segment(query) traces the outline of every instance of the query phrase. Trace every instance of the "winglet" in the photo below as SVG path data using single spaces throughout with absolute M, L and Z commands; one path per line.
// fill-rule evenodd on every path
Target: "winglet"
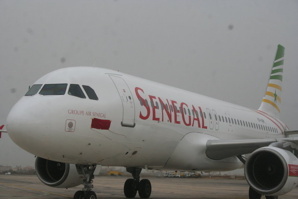
M 2 135 L 2 133 L 6 133 L 8 131 L 4 130 L 4 126 L 6 125 L 1 125 L 0 128 L 0 139 Z
M 265 95 L 262 100 L 261 106 L 260 106 L 259 110 L 265 112 L 274 117 L 279 118 L 280 111 L 281 97 L 282 86 L 283 74 L 284 54 L 284 49 L 285 49 L 282 45 L 278 45 L 276 53 L 271 72 Z

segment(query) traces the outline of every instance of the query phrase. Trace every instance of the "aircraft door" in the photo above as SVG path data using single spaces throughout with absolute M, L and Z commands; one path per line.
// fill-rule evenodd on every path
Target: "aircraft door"
M 229 112 L 226 112 L 225 115 L 228 120 L 228 132 L 232 132 L 232 125 Z
M 213 120 L 212 113 L 208 107 L 206 110 L 207 114 L 207 118 L 209 118 L 209 127 L 212 131 L 214 127 L 214 121 Z
M 114 83 L 115 87 L 116 87 L 120 98 L 122 103 L 122 123 L 121 121 L 122 126 L 130 127 L 134 127 L 135 125 L 135 108 L 133 98 L 130 90 L 127 84 L 124 79 L 120 76 L 114 75 L 110 75 L 110 77 Z
M 212 116 L 214 117 L 215 121 L 214 122 L 215 130 L 219 130 L 219 125 L 218 116 L 215 110 L 213 108 L 212 111 Z

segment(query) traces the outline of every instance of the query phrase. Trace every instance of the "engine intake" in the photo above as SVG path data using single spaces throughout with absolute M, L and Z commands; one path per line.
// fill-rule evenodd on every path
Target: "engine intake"
M 79 174 L 77 170 L 76 166 L 77 165 L 58 162 L 53 161 L 37 157 L 35 163 L 35 167 L 37 174 L 38 177 L 42 183 L 49 186 L 59 188 L 68 188 L 73 187 L 79 185 L 83 183 L 83 175 Z
M 263 195 L 272 195 L 272 196 L 285 194 L 290 191 L 297 186 L 298 182 L 298 170 L 296 174 L 294 170 L 298 168 L 298 159 L 294 154 L 289 151 L 275 147 L 270 146 L 261 148 L 252 153 L 252 154 L 247 161 L 245 167 L 245 175 L 249 185 L 258 192 Z

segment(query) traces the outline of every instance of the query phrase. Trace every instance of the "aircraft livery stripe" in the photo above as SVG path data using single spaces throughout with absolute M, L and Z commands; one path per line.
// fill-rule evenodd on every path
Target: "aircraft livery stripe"
M 258 111 L 260 110 L 256 111 L 256 112 L 265 117 L 268 119 L 278 127 L 283 134 L 284 131 L 281 123 L 268 115 L 262 111 Z M 278 123 L 281 125 L 276 124 Z
M 278 84 L 269 83 L 268 86 L 269 87 L 275 88 L 281 91 L 282 91 L 282 90 L 281 86 L 277 85 Z
M 277 60 L 283 57 L 284 57 L 284 47 L 280 45 L 278 45 L 278 49 L 275 57 L 275 60 Z
M 278 96 L 275 95 L 277 94 L 267 91 L 266 94 L 267 95 L 275 98 L 276 96 L 276 100 L 279 102 L 281 102 L 281 98 Z
M 283 72 L 283 71 L 282 67 L 281 69 L 278 69 L 272 70 L 271 74 L 280 73 L 278 72 Z
M 262 101 L 271 105 L 279 112 L 280 112 L 280 110 L 278 106 L 273 102 L 272 101 L 267 99 L 263 99 Z
M 274 79 L 282 81 L 283 77 L 282 79 L 282 75 L 272 75 L 270 78 L 271 80 Z
M 275 67 L 280 66 L 284 64 L 284 60 L 280 60 L 282 61 L 275 62 L 273 65 L 273 67 Z

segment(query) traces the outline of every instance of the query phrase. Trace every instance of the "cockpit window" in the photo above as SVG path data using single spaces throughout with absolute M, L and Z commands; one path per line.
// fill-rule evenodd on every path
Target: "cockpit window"
M 45 84 L 39 93 L 41 95 L 64 95 L 66 91 L 67 85 L 68 84 Z
M 90 86 L 84 85 L 83 86 L 83 87 L 86 93 L 90 99 L 94 100 L 98 100 L 98 98 L 95 92 Z
M 42 85 L 43 84 L 35 84 L 30 88 L 29 88 L 28 92 L 24 95 L 27 96 L 32 96 L 36 94 L 37 94 L 40 89 Z
M 81 98 L 86 98 L 86 97 L 81 88 L 78 84 L 70 84 L 69 91 L 68 89 L 68 94 L 74 96 Z

